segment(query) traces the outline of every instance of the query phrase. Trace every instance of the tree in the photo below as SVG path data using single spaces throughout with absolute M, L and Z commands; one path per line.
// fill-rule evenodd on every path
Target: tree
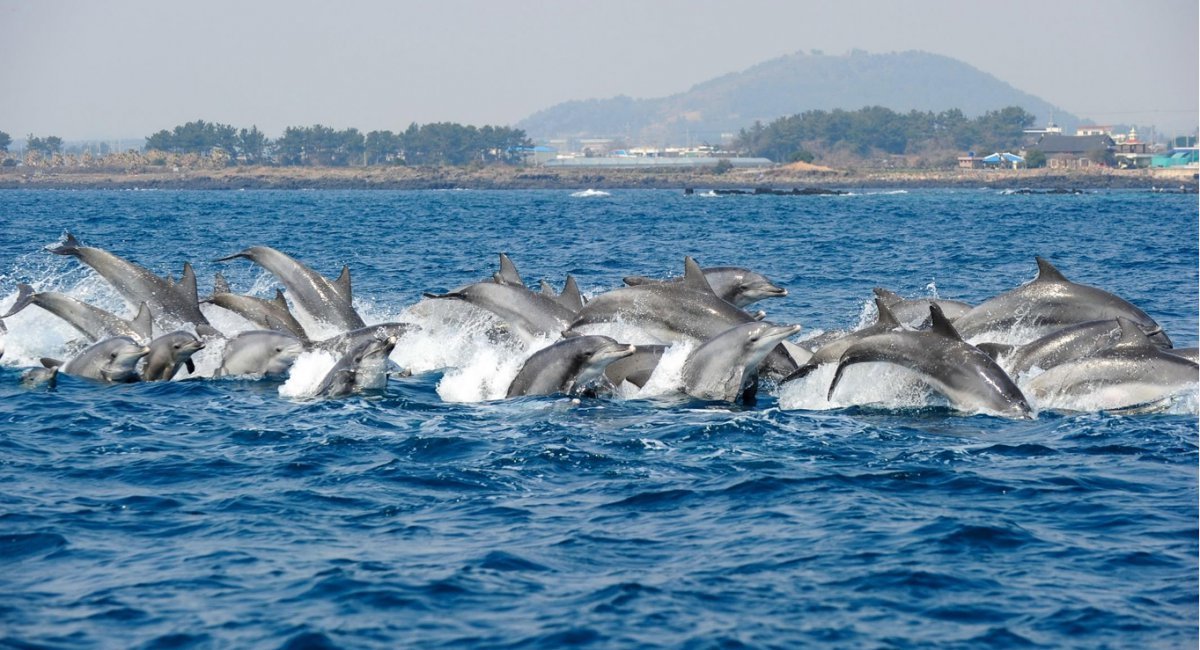
M 7 133 L 0 131 L 0 152 L 8 153 L 8 148 L 11 143 L 11 136 Z
M 266 136 L 253 125 L 250 130 L 241 129 L 237 138 L 236 150 L 239 156 L 246 162 L 250 164 L 256 164 L 263 161 L 269 141 Z
M 1113 166 L 1115 163 L 1115 156 L 1112 150 L 1106 147 L 1098 147 L 1087 152 L 1085 155 L 1088 160 L 1094 163 L 1105 166 Z
M 29 134 L 27 137 L 27 143 L 26 147 L 28 151 L 39 153 L 46 156 L 51 156 L 61 152 L 62 144 L 62 139 L 56 136 L 48 136 L 44 138 L 39 138 Z
M 1041 168 L 1046 166 L 1047 162 L 1046 154 L 1040 150 L 1036 149 L 1028 150 L 1025 157 L 1026 167 L 1029 168 Z

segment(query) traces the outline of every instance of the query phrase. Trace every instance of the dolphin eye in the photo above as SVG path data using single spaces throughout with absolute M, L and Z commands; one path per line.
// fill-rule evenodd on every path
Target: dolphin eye
M 283 350 L 283 348 L 278 346 L 275 348 L 275 352 L 282 352 Z
M 177 343 L 173 345 L 174 350 L 175 349 L 180 349 L 181 345 L 182 344 Z
M 117 352 L 113 352 L 110 354 L 110 358 L 115 359 L 117 358 L 118 354 Z

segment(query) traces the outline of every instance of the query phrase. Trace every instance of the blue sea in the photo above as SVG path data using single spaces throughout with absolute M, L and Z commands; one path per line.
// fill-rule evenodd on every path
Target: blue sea
M 1196 403 L 1171 413 L 1132 415 L 1042 409 L 1032 421 L 959 413 L 925 391 L 853 407 L 807 401 L 767 385 L 752 408 L 700 402 L 670 395 L 499 399 L 522 359 L 488 342 L 476 313 L 432 306 L 420 296 L 491 277 L 500 251 L 510 254 L 528 283 L 575 275 L 586 296 L 617 288 L 625 275 L 680 276 L 685 254 L 707 266 L 746 265 L 788 288 L 789 296 L 757 303 L 773 322 L 805 325 L 799 337 L 869 323 L 873 287 L 977 303 L 1035 277 L 1035 254 L 1048 258 L 1069 278 L 1121 295 L 1158 320 L 1180 348 L 1198 345 L 1197 197 L 1119 190 L 1070 195 L 1023 195 L 975 189 L 860 192 L 847 196 L 685 196 L 682 191 L 0 191 L 0 309 L 7 311 L 23 281 L 129 314 L 116 292 L 77 261 L 44 252 L 67 233 L 174 278 L 191 260 L 206 296 L 217 270 L 240 292 L 273 296 L 274 278 L 247 261 L 213 262 L 254 244 L 273 245 L 332 277 L 349 264 L 358 308 L 368 322 L 420 321 L 421 333 L 402 339 L 392 359 L 415 374 L 392 380 L 384 394 L 315 401 L 303 395 L 329 360 L 302 357 L 287 381 L 211 379 L 105 386 L 63 376 L 56 389 L 21 387 L 20 371 L 75 347 L 73 331 L 35 306 L 10 318 L 0 370 L 0 648 L 1195 648 L 1198 640 L 1198 492 Z M 214 324 L 228 332 L 251 327 L 234 315 L 205 305 Z M 199 375 L 212 375 L 220 352 L 213 345 L 197 356 Z

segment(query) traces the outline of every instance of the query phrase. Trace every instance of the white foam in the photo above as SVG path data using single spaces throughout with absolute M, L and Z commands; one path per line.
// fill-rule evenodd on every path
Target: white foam
M 832 399 L 828 398 L 829 387 L 836 373 L 837 364 L 822 364 L 806 377 L 788 382 L 780 388 L 778 396 L 780 408 L 791 410 L 825 410 L 855 406 L 871 406 L 894 409 L 916 408 L 933 405 L 945 404 L 945 399 L 935 393 L 913 372 L 894 364 L 882 363 L 865 363 L 848 366 L 845 370 Z
M 575 192 L 569 196 L 579 198 L 602 197 L 612 196 L 609 192 L 592 189 L 588 189 Z
M 278 391 L 281 396 L 293 398 L 303 398 L 313 396 L 323 379 L 338 361 L 337 357 L 330 353 L 322 351 L 306 351 L 297 358 L 290 371 L 288 378 Z

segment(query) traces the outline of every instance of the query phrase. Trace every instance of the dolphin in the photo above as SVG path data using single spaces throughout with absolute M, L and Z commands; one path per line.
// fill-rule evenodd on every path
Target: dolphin
M 20 379 L 23 387 L 28 388 L 35 388 L 44 385 L 51 389 L 57 387 L 57 379 L 60 367 L 61 366 L 55 365 L 53 367 L 31 368 L 23 372 Z
M 48 358 L 41 359 L 43 365 L 48 368 L 60 366 L 63 373 L 84 378 L 113 383 L 125 383 L 138 381 L 139 377 L 136 369 L 139 361 L 150 352 L 149 348 L 140 345 L 132 338 L 123 336 L 107 339 L 92 345 L 64 365 L 62 361 Z
M 345 354 L 324 377 L 316 391 L 316 396 L 327 397 L 338 397 L 366 391 L 385 389 L 388 377 L 388 358 L 398 341 L 394 335 L 383 339 L 372 339 L 364 340 Z
M 353 348 L 368 340 L 384 340 L 390 337 L 394 337 L 398 340 L 410 332 L 418 331 L 421 329 L 418 325 L 409 323 L 396 323 L 390 322 L 367 326 L 322 340 L 311 345 L 311 349 L 329 352 L 339 355 L 345 355 Z
M 956 408 L 966 411 L 983 411 L 1010 417 L 1027 418 L 1031 416 L 1031 409 L 1025 397 L 1009 377 L 991 357 L 965 342 L 942 312 L 938 304 L 930 304 L 932 328 L 926 331 L 896 331 L 877 334 L 863 339 L 848 347 L 843 353 L 828 392 L 831 400 L 847 368 L 856 364 L 870 362 L 883 362 L 902 366 L 917 373 L 925 383 L 949 399 Z
M 423 294 L 428 299 L 450 299 L 463 301 L 491 312 L 507 323 L 527 340 L 543 336 L 558 336 L 571 325 L 574 315 L 554 299 L 528 290 L 523 286 L 490 282 L 479 282 L 446 294 Z
M 1195 392 L 1200 376 L 1200 367 L 1194 362 L 1163 349 L 1141 330 L 1143 326 L 1121 316 L 1118 320 L 1121 338 L 1115 345 L 1086 357 L 1064 362 L 1031 379 L 1026 386 L 1036 400 L 1044 405 L 1056 403 L 1063 399 L 1083 399 L 1101 410 L 1119 410 L 1158 404 L 1186 391 Z
M 621 344 L 606 336 L 576 336 L 564 339 L 535 353 L 528 358 L 509 386 L 507 393 L 508 398 L 528 395 L 577 394 L 604 376 L 605 367 L 609 364 L 634 353 L 634 346 Z
M 1097 352 L 1111 347 L 1121 340 L 1121 327 L 1116 319 L 1083 322 L 1059 329 L 1024 345 L 1014 346 L 992 343 L 982 343 L 977 346 L 995 359 L 1014 377 L 1035 367 L 1046 370 L 1065 362 L 1090 356 Z
M 703 274 L 713 290 L 718 296 L 738 307 L 742 308 L 766 298 L 787 296 L 787 290 L 774 284 L 764 276 L 747 268 L 723 266 L 702 268 Z M 640 276 L 628 276 L 622 279 L 627 286 L 638 286 L 668 282 L 680 282 L 684 280 L 679 278 L 663 281 Z
M 872 290 L 877 298 L 877 305 L 881 301 L 892 313 L 899 322 L 907 324 L 914 324 L 922 322 L 929 317 L 929 306 L 934 303 L 938 304 L 947 318 L 953 321 L 971 310 L 974 306 L 961 301 L 931 298 L 906 299 L 895 293 L 883 288 L 877 287 Z
M 712 289 L 699 266 L 693 258 L 686 256 L 684 280 L 677 282 L 645 284 L 617 289 L 597 296 L 585 305 L 571 325 L 571 331 L 586 334 L 598 329 L 620 324 L 636 326 L 647 336 L 661 343 L 688 342 L 698 345 L 736 325 L 756 321 L 754 317 L 718 296 Z M 780 379 L 795 371 L 799 364 L 781 347 L 776 347 L 764 362 L 764 375 L 771 379 Z
M 238 253 L 220 258 L 216 261 L 225 261 L 237 258 L 245 258 L 261 266 L 273 274 L 286 288 L 289 295 L 309 316 L 346 331 L 364 327 L 365 323 L 352 306 L 352 292 L 349 268 L 344 266 L 338 279 L 332 282 L 290 256 L 268 246 L 253 246 Z
M 204 348 L 204 343 L 188 331 L 176 331 L 159 337 L 150 342 L 148 355 L 142 373 L 143 381 L 170 381 L 182 366 L 186 366 L 189 373 L 195 373 L 195 365 L 191 358 L 194 353 Z
M 304 343 L 293 336 L 279 332 L 264 330 L 251 330 L 240 333 L 228 342 L 223 352 L 221 365 L 215 376 L 280 376 L 287 373 L 295 361 L 304 350 Z
M 260 328 L 284 332 L 303 340 L 308 338 L 302 326 L 291 312 L 282 291 L 277 289 L 274 299 L 268 300 L 257 297 L 232 293 L 226 279 L 219 272 L 215 274 L 213 295 L 201 302 L 212 304 L 235 313 L 252 322 Z
M 80 301 L 68 295 L 56 292 L 47 292 L 35 293 L 30 284 L 18 283 L 18 295 L 12 307 L 1 318 L 7 318 L 21 311 L 30 305 L 36 305 L 67 322 L 93 342 L 117 336 L 127 336 L 143 342 L 152 339 L 152 317 L 146 302 L 140 304 L 137 315 L 131 320 L 126 320 L 107 311 Z
M 1047 259 L 1036 257 L 1039 273 L 1033 281 L 997 296 L 975 307 L 955 320 L 955 327 L 964 338 L 970 340 L 994 340 L 1010 335 L 1014 328 L 1029 328 L 1033 334 L 1026 342 L 1073 324 L 1124 317 L 1134 322 L 1161 347 L 1171 347 L 1171 341 L 1159 324 L 1134 305 L 1106 291 L 1085 285 L 1070 282 Z
M 630 355 L 612 362 L 605 367 L 604 373 L 607 380 L 615 387 L 619 387 L 623 382 L 627 381 L 640 389 L 644 387 L 658 365 L 668 345 L 651 345 L 636 345 L 634 352 Z
M 714 337 L 691 352 L 684 364 L 682 374 L 685 392 L 692 397 L 708 400 L 734 402 L 741 397 L 746 404 L 753 403 L 757 386 L 757 368 L 765 357 L 781 341 L 795 334 L 802 328 L 798 325 L 777 325 L 757 321 L 738 325 Z
M 101 249 L 83 246 L 72 234 L 68 233 L 63 243 L 46 249 L 51 253 L 75 257 L 94 270 L 114 287 L 130 305 L 147 304 L 156 318 L 166 325 L 172 327 L 190 324 L 195 326 L 197 332 L 205 336 L 220 334 L 211 325 L 200 310 L 197 295 L 195 274 L 190 263 L 185 262 L 181 280 L 177 283 L 171 283 L 142 267 Z
M 838 363 L 846 349 L 858 342 L 868 337 L 892 331 L 901 327 L 900 323 L 878 295 L 875 300 L 878 313 L 876 323 L 861 329 L 833 339 L 816 349 L 808 360 L 790 375 L 783 379 L 781 383 L 788 382 L 805 377 L 823 364 L 832 363 Z

